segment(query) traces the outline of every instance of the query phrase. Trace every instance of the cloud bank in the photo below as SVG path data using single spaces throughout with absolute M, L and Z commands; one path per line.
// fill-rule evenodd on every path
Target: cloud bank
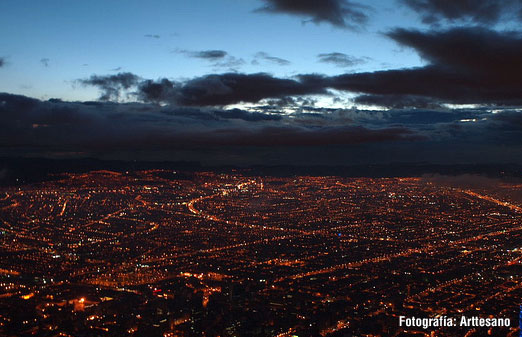
M 501 21 L 522 19 L 522 2 L 519 0 L 460 0 L 456 1 L 436 0 L 400 0 L 405 4 L 420 14 L 424 23 L 431 24 L 438 23 L 441 21 L 446 21 L 453 22 L 457 21 L 472 22 L 478 24 L 495 24 Z

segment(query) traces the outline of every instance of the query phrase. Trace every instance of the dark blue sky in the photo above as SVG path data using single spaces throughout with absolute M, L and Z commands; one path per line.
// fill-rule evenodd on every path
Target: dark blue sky
M 521 157 L 522 55 L 522 0 L 456 0 L 373 0 L 362 2 L 343 0 L 270 0 L 126 1 L 5 0 L 0 3 L 0 111 L 2 120 L 0 142 L 3 155 L 88 156 L 180 160 L 187 159 L 221 163 L 304 162 L 313 155 L 321 163 L 413 161 L 452 162 L 509 162 Z

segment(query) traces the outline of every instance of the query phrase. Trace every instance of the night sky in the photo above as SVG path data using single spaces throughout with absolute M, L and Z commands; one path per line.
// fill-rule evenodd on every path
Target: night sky
M 522 162 L 522 0 L 371 0 L 358 2 L 341 0 L 206 0 L 184 1 L 169 0 L 59 1 L 2 0 L 0 6 L 0 155 L 63 158 L 94 157 L 103 159 L 197 161 L 206 164 L 248 165 L 252 164 L 337 165 L 388 163 L 497 164 Z

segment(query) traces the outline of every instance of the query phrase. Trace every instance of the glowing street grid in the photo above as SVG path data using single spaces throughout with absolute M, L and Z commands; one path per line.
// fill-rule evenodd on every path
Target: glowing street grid
M 98 171 L 85 174 L 69 174 L 53 181 L 16 187 L 0 189 L 0 335 L 79 336 L 465 336 L 518 336 L 519 303 L 522 296 L 522 208 L 485 191 L 459 189 L 440 185 L 421 178 L 263 177 L 240 171 L 229 174 L 151 170 L 125 173 Z M 400 315 L 409 317 L 470 316 L 511 318 L 512 328 L 473 328 L 459 327 L 430 329 L 398 327 Z

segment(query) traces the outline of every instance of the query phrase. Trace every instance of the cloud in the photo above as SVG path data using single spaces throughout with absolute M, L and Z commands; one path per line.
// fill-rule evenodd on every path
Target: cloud
M 368 18 L 366 13 L 370 7 L 363 5 L 346 0 L 302 0 L 298 1 L 292 0 L 263 0 L 267 5 L 257 10 L 260 11 L 274 13 L 282 13 L 291 15 L 295 15 L 308 18 L 317 24 L 325 22 L 337 27 L 352 29 L 358 29 L 367 22 Z
M 476 72 L 489 72 L 493 69 L 502 71 L 503 75 L 521 64 L 517 61 L 522 52 L 522 47 L 520 43 L 522 39 L 522 33 L 513 31 L 499 32 L 479 27 L 466 27 L 464 28 L 455 28 L 448 30 L 423 32 L 414 30 L 398 29 L 391 31 L 387 35 L 402 45 L 415 49 L 425 60 L 434 64 L 446 64 L 451 67 L 457 67 Z
M 266 98 L 282 98 L 287 96 L 321 94 L 327 94 L 326 89 L 307 77 L 298 80 L 277 78 L 265 73 L 249 74 L 227 73 L 216 75 L 208 75 L 192 79 L 183 83 L 175 83 L 167 79 L 156 81 L 146 81 L 140 84 L 137 96 L 146 102 L 163 102 L 180 105 L 195 106 L 220 106 L 244 102 L 254 103 Z
M 230 71 L 236 71 L 240 67 L 246 63 L 243 59 L 234 57 L 223 50 L 212 50 L 194 51 L 182 50 L 178 50 L 175 52 L 183 54 L 189 57 L 194 58 L 201 59 L 207 61 L 212 62 L 211 66 L 216 69 L 220 69 L 224 68 Z
M 226 69 L 229 71 L 238 71 L 238 67 L 239 68 L 245 64 L 245 62 L 242 58 L 238 58 L 231 56 L 229 56 L 229 57 L 221 61 L 216 62 L 212 64 L 212 66 L 215 70 L 222 69 Z
M 420 14 L 424 23 L 432 24 L 437 23 L 443 20 L 451 22 L 458 21 L 468 21 L 478 24 L 494 24 L 512 19 L 521 20 L 520 14 L 522 9 L 522 2 L 519 0 L 461 0 L 456 1 L 438 0 L 400 0 L 405 4 Z
M 414 96 L 417 101 L 423 96 L 425 101 L 438 101 L 442 103 L 514 105 L 522 104 L 522 84 L 518 75 L 522 72 L 522 65 L 519 61 L 522 57 L 522 34 L 518 32 L 499 32 L 477 27 L 466 27 L 447 30 L 422 32 L 414 30 L 396 29 L 387 34 L 401 45 L 415 49 L 428 64 L 422 67 L 340 75 L 323 79 L 325 86 L 357 93 L 375 95 L 360 98 L 359 100 L 375 100 L 388 101 L 387 106 L 394 105 L 393 100 L 399 99 L 398 104 L 407 97 L 411 103 Z
M 100 100 L 104 101 L 115 100 L 119 100 L 122 90 L 127 90 L 138 84 L 140 78 L 138 76 L 128 72 L 123 73 L 119 73 L 115 75 L 93 75 L 87 79 L 81 79 L 77 81 L 84 86 L 93 86 L 99 88 L 101 92 Z
M 150 80 L 146 80 L 140 83 L 138 87 L 137 95 L 140 100 L 145 102 L 160 103 L 166 102 L 175 103 L 178 99 L 180 87 L 182 85 L 165 78 L 157 81 Z
M 285 59 L 273 56 L 271 56 L 268 54 L 264 52 L 257 52 L 254 58 L 254 62 L 259 61 L 257 60 L 262 60 L 282 66 L 290 65 L 292 63 L 291 62 Z
M 266 103 L 270 105 L 278 108 L 289 107 L 300 107 L 307 106 L 312 107 L 316 104 L 316 100 L 312 98 L 308 97 L 294 97 L 286 96 L 288 97 L 284 97 L 277 99 L 270 99 L 266 100 Z
M 369 60 L 366 58 L 359 58 L 342 53 L 336 52 L 330 53 L 324 53 L 317 56 L 320 62 L 333 64 L 339 67 L 352 67 L 356 65 L 362 64 L 367 62 Z
M 144 37 L 156 39 L 160 39 L 161 36 L 157 34 L 147 34 L 145 35 L 144 36 Z
M 180 52 L 190 57 L 203 59 L 213 61 L 224 59 L 228 54 L 226 51 L 220 50 L 215 50 L 193 51 L 186 51 L 184 50 Z
M 49 65 L 50 59 L 48 58 L 42 58 L 40 61 L 40 62 L 44 67 L 48 67 Z

